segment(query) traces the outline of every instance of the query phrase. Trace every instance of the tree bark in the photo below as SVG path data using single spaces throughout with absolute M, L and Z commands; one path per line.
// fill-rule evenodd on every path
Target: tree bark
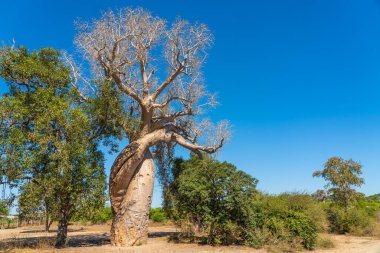
M 48 232 L 49 232 L 50 224 L 49 215 L 47 211 L 46 210 L 45 217 L 45 231 Z
M 149 149 L 131 149 L 126 153 L 130 158 L 121 166 L 127 166 L 127 168 L 117 168 L 113 166 L 110 179 L 110 196 L 113 214 L 113 220 L 111 230 L 111 244 L 115 246 L 127 246 L 140 245 L 146 243 L 148 236 L 147 230 L 149 218 L 149 212 L 151 205 L 154 181 L 154 163 L 152 155 Z M 123 169 L 127 171 L 125 175 L 132 175 L 132 179 L 128 180 L 128 176 L 124 178 L 122 186 L 120 181 L 112 181 L 117 177 L 115 172 Z M 137 159 L 141 156 L 140 152 L 144 152 L 142 159 Z M 128 154 L 132 151 L 133 154 Z
M 57 236 L 55 247 L 57 248 L 61 248 L 66 246 L 67 242 L 68 220 L 69 222 L 67 210 L 66 209 L 62 209 L 60 215 L 60 220 L 59 220 Z
M 170 142 L 175 141 L 180 145 L 201 155 L 200 150 L 207 152 L 213 152 L 218 148 L 208 147 L 203 147 L 196 144 L 188 143 L 183 137 L 175 133 L 169 125 L 168 128 L 156 130 L 143 136 L 137 140 L 131 143 L 121 151 L 113 164 L 111 169 L 109 186 L 110 188 L 110 198 L 113 216 L 113 220 L 111 230 L 111 244 L 115 246 L 128 246 L 139 245 L 145 243 L 147 239 L 147 227 L 153 191 L 154 179 L 154 163 L 152 155 L 148 148 L 160 142 Z
M 44 197 L 45 213 L 45 231 L 48 232 L 49 232 L 50 226 L 51 222 L 50 224 L 49 215 L 49 208 L 47 203 L 46 196 Z

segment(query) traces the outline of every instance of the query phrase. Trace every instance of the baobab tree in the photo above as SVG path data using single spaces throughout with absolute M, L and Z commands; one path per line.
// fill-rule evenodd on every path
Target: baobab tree
M 121 128 L 129 143 L 118 155 L 111 168 L 109 183 L 113 220 L 111 230 L 111 241 L 113 245 L 120 246 L 138 245 L 146 242 L 147 234 L 148 213 L 150 208 L 155 174 L 154 160 L 165 155 L 162 150 L 167 150 L 177 144 L 200 156 L 204 153 L 214 153 L 222 146 L 229 134 L 228 124 L 224 121 L 214 126 L 207 120 L 198 116 L 204 112 L 205 108 L 216 105 L 213 94 L 206 92 L 201 69 L 207 55 L 205 50 L 211 46 L 213 37 L 208 28 L 203 24 L 191 24 L 184 20 L 178 20 L 169 26 L 166 21 L 142 9 L 133 9 L 125 8 L 116 12 L 110 11 L 103 14 L 100 19 L 89 22 L 79 22 L 75 43 L 85 59 L 89 61 L 93 75 L 91 83 L 87 81 L 74 83 L 84 100 L 90 100 L 100 90 L 108 90 L 111 95 L 109 105 L 118 112 L 113 114 L 114 125 Z M 69 65 L 73 68 L 73 79 L 83 79 L 78 66 L 67 57 Z M 152 152 L 153 147 L 165 147 L 165 149 L 156 148 L 156 153 Z M 86 82 L 88 90 L 80 86 Z

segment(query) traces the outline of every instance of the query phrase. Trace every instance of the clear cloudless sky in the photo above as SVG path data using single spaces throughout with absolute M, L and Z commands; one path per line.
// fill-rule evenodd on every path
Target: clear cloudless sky
M 217 92 L 221 105 L 209 113 L 212 120 L 229 119 L 233 126 L 233 136 L 218 158 L 228 161 L 260 180 L 258 188 L 269 193 L 278 193 L 286 191 L 301 191 L 312 192 L 323 187 L 324 182 L 311 176 L 312 172 L 323 167 L 324 162 L 331 156 L 340 156 L 362 162 L 366 184 L 360 190 L 368 195 L 380 192 L 380 0 L 359 1 L 355 0 L 214 0 L 161 0 L 117 0 L 67 0 L 63 1 L 39 0 L 1 0 L 0 5 L 0 40 L 7 44 L 15 40 L 17 45 L 24 45 L 32 49 L 51 47 L 74 52 L 72 40 L 75 34 L 73 22 L 78 18 L 86 20 L 99 17 L 102 11 L 126 6 L 146 8 L 157 15 L 171 21 L 180 16 L 193 22 L 198 21 L 208 24 L 215 36 L 215 45 L 211 50 L 204 70 L 206 81 L 210 91 Z M 153 206 L 159 206 L 161 201 L 160 190 L 156 185 Z M 106 155 L 107 173 L 115 156 Z

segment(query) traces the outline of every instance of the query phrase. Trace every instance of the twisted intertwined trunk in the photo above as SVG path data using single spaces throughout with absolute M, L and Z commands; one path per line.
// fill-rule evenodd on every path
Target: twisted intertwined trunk
M 168 142 L 174 142 L 201 155 L 199 150 L 207 152 L 215 152 L 216 148 L 201 146 L 187 143 L 183 137 L 174 132 L 171 126 L 162 129 L 158 129 L 144 135 L 135 141 L 131 142 L 128 146 L 121 151 L 111 168 L 110 181 L 110 198 L 113 215 L 113 220 L 111 230 L 111 244 L 117 246 L 130 246 L 142 244 L 147 240 L 147 228 L 149 211 L 152 198 L 154 179 L 154 160 L 148 148 L 160 142 L 170 143 Z
M 205 147 L 197 144 L 196 140 L 204 130 L 209 130 L 209 124 L 205 122 L 198 125 L 192 117 L 199 113 L 204 107 L 214 105 L 213 96 L 205 91 L 201 79 L 202 74 L 201 67 L 206 55 L 205 50 L 212 42 L 212 36 L 208 29 L 205 25 L 192 25 L 182 20 L 175 23 L 167 30 L 165 26 L 166 21 L 154 16 L 142 10 L 125 9 L 115 14 L 111 12 L 105 13 L 100 20 L 96 21 L 91 25 L 83 25 L 76 40 L 77 44 L 91 60 L 91 66 L 95 67 L 97 78 L 115 86 L 121 94 L 127 97 L 128 105 L 122 112 L 130 114 L 121 125 L 130 143 L 118 156 L 111 169 L 110 180 L 110 198 L 114 217 L 111 232 L 111 240 L 113 245 L 135 245 L 143 242 L 146 238 L 146 227 L 149 208 L 151 201 L 154 175 L 153 174 L 154 165 L 149 148 L 158 143 L 177 143 L 202 157 L 201 151 L 211 154 L 221 147 L 228 132 L 225 123 L 219 125 L 216 129 L 215 139 L 221 138 L 219 146 Z M 163 63 L 168 65 L 168 74 L 161 83 L 155 75 L 159 69 L 151 61 L 151 50 L 157 46 L 163 48 L 165 57 L 155 59 L 159 65 Z M 77 87 L 77 78 L 81 76 L 69 58 L 68 62 L 73 71 L 74 87 Z M 140 124 L 138 129 L 130 128 L 127 121 L 138 119 Z M 109 118 L 106 110 L 106 122 L 115 120 L 119 122 L 119 115 L 114 118 Z M 91 100 L 77 89 L 80 97 L 85 101 Z M 93 84 L 103 87 L 103 82 L 97 82 Z M 141 76 L 135 75 L 138 71 Z
M 132 143 L 121 152 L 112 167 L 110 178 L 110 196 L 113 214 L 113 218 L 111 230 L 111 243 L 115 246 L 128 246 L 139 245 L 145 243 L 147 239 L 147 230 L 149 214 L 153 192 L 154 178 L 154 163 L 152 155 L 148 148 L 144 148 L 144 144 L 138 141 Z

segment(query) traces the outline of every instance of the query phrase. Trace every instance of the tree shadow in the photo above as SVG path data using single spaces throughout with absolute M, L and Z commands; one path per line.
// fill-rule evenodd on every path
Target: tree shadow
M 15 249 L 21 249 L 26 248 L 33 249 L 50 248 L 54 248 L 55 240 L 55 236 L 52 230 L 51 236 L 36 236 L 24 238 L 10 238 L 0 241 L 0 249 L 10 250 Z M 70 235 L 67 246 L 76 248 L 83 247 L 96 247 L 106 245 L 110 245 L 110 239 L 108 233 L 97 234 Z M 178 236 L 178 232 L 152 232 L 148 234 L 148 238 L 156 238 L 167 237 L 169 238 Z M 21 232 L 23 233 L 33 233 L 44 232 L 44 230 L 30 230 L 26 231 Z M 82 229 L 70 231 L 81 231 Z
M 25 232 L 25 234 L 40 233 L 55 233 L 58 231 L 56 230 L 49 230 L 49 232 L 46 231 L 42 229 L 37 229 L 35 230 L 28 230 L 22 231 L 19 233 L 24 234 Z
M 47 248 L 53 248 L 55 243 L 55 236 L 41 236 L 22 238 L 11 238 L 4 240 L 0 240 L 0 249 L 8 250 L 28 248 L 30 249 Z M 69 236 L 67 247 L 94 247 L 99 246 L 106 245 L 110 244 L 110 240 L 108 234 L 86 234 L 82 235 L 75 235 Z
M 151 238 L 155 238 L 168 237 L 172 237 L 177 236 L 179 232 L 152 232 L 148 234 L 148 237 Z
M 34 233 L 57 233 L 57 230 L 49 230 L 49 232 L 48 232 L 43 229 L 37 229 L 33 230 L 27 230 L 19 232 L 22 234 L 25 233 L 27 234 Z M 81 229 L 68 229 L 68 232 L 79 232 L 84 230 L 84 228 L 79 228 Z
M 89 234 L 87 235 L 80 235 L 70 236 L 68 244 L 68 247 L 87 247 L 107 245 L 110 244 L 110 240 L 109 235 L 105 234 Z

